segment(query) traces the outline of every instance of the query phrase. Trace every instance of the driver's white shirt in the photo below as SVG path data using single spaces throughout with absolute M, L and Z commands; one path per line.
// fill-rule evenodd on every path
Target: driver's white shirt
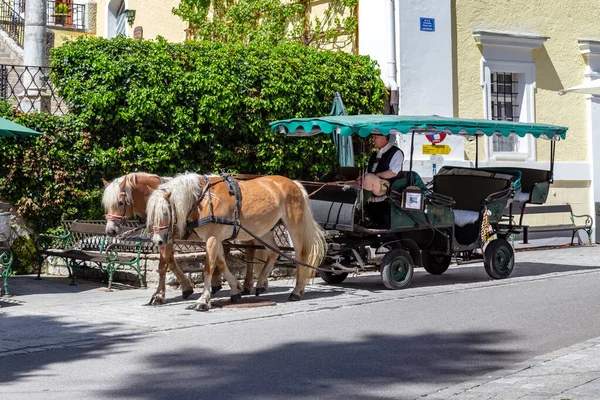
M 402 151 L 398 150 L 392 157 L 390 161 L 389 170 L 397 174 L 402 170 L 403 160 L 404 162 Z M 394 144 L 389 142 L 387 145 L 377 151 L 376 158 L 381 158 L 383 154 L 391 148 Z M 375 162 L 372 167 L 370 172 L 374 172 L 377 168 L 378 162 Z

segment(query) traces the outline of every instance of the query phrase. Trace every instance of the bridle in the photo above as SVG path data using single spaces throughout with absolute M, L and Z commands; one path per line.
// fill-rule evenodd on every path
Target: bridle
M 174 219 L 175 217 L 173 212 L 171 203 L 167 200 L 169 216 L 169 220 L 173 223 L 170 227 L 169 225 L 153 225 L 152 228 L 154 234 L 156 234 L 160 235 L 162 231 L 167 231 L 166 243 L 170 243 L 171 241 L 173 232 L 172 231 L 171 227 L 176 225 L 176 221 Z M 168 193 L 163 189 L 157 189 L 163 191 L 164 193 Z
M 114 223 L 120 228 L 127 219 L 126 214 L 127 210 L 127 206 L 133 204 L 127 200 L 127 192 L 122 191 L 119 196 L 119 203 L 122 203 L 122 215 L 109 214 L 105 214 L 105 219 Z

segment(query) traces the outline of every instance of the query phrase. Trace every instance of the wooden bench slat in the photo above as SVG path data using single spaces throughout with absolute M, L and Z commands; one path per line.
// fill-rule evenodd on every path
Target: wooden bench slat
M 524 214 L 537 214 L 554 213 L 567 212 L 571 213 L 572 209 L 570 205 L 550 205 L 546 206 L 525 207 L 523 211 Z
M 567 230 L 584 229 L 587 227 L 585 226 L 579 226 L 571 224 L 564 224 L 564 225 L 532 226 L 528 228 L 529 232 L 545 232 L 556 231 Z
M 75 221 L 71 224 L 70 231 L 75 233 L 92 234 L 102 236 L 106 235 L 105 225 L 87 223 Z

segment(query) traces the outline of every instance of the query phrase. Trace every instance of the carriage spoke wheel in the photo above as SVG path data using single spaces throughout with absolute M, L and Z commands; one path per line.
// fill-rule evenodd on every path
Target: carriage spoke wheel
M 410 255 L 406 250 L 400 249 L 391 249 L 384 256 L 381 263 L 381 274 L 384 285 L 389 289 L 402 289 L 408 287 L 413 279 L 414 271 L 414 267 L 412 259 Z
M 487 274 L 494 279 L 502 279 L 506 278 L 511 274 L 514 267 L 514 250 L 508 241 L 504 239 L 495 239 L 488 244 L 485 250 L 484 258 L 484 266 Z
M 432 254 L 427 251 L 423 251 L 422 254 L 423 262 L 423 266 L 425 270 L 429 273 L 433 275 L 440 275 L 444 273 L 448 268 L 452 261 L 452 257 L 448 255 L 440 254 Z
M 329 284 L 339 284 L 343 282 L 347 277 L 349 273 L 336 273 L 320 270 L 318 271 L 321 279 L 325 282 Z

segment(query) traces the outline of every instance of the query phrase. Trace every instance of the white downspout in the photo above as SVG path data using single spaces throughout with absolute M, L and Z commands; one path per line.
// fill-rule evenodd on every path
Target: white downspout
M 390 91 L 390 107 L 397 115 L 399 111 L 398 106 L 399 102 L 398 100 L 399 96 L 397 79 L 396 56 L 396 12 L 398 0 L 387 0 L 387 10 L 389 22 L 389 26 L 388 39 L 389 39 L 388 48 L 389 52 L 388 57 L 388 84 Z

